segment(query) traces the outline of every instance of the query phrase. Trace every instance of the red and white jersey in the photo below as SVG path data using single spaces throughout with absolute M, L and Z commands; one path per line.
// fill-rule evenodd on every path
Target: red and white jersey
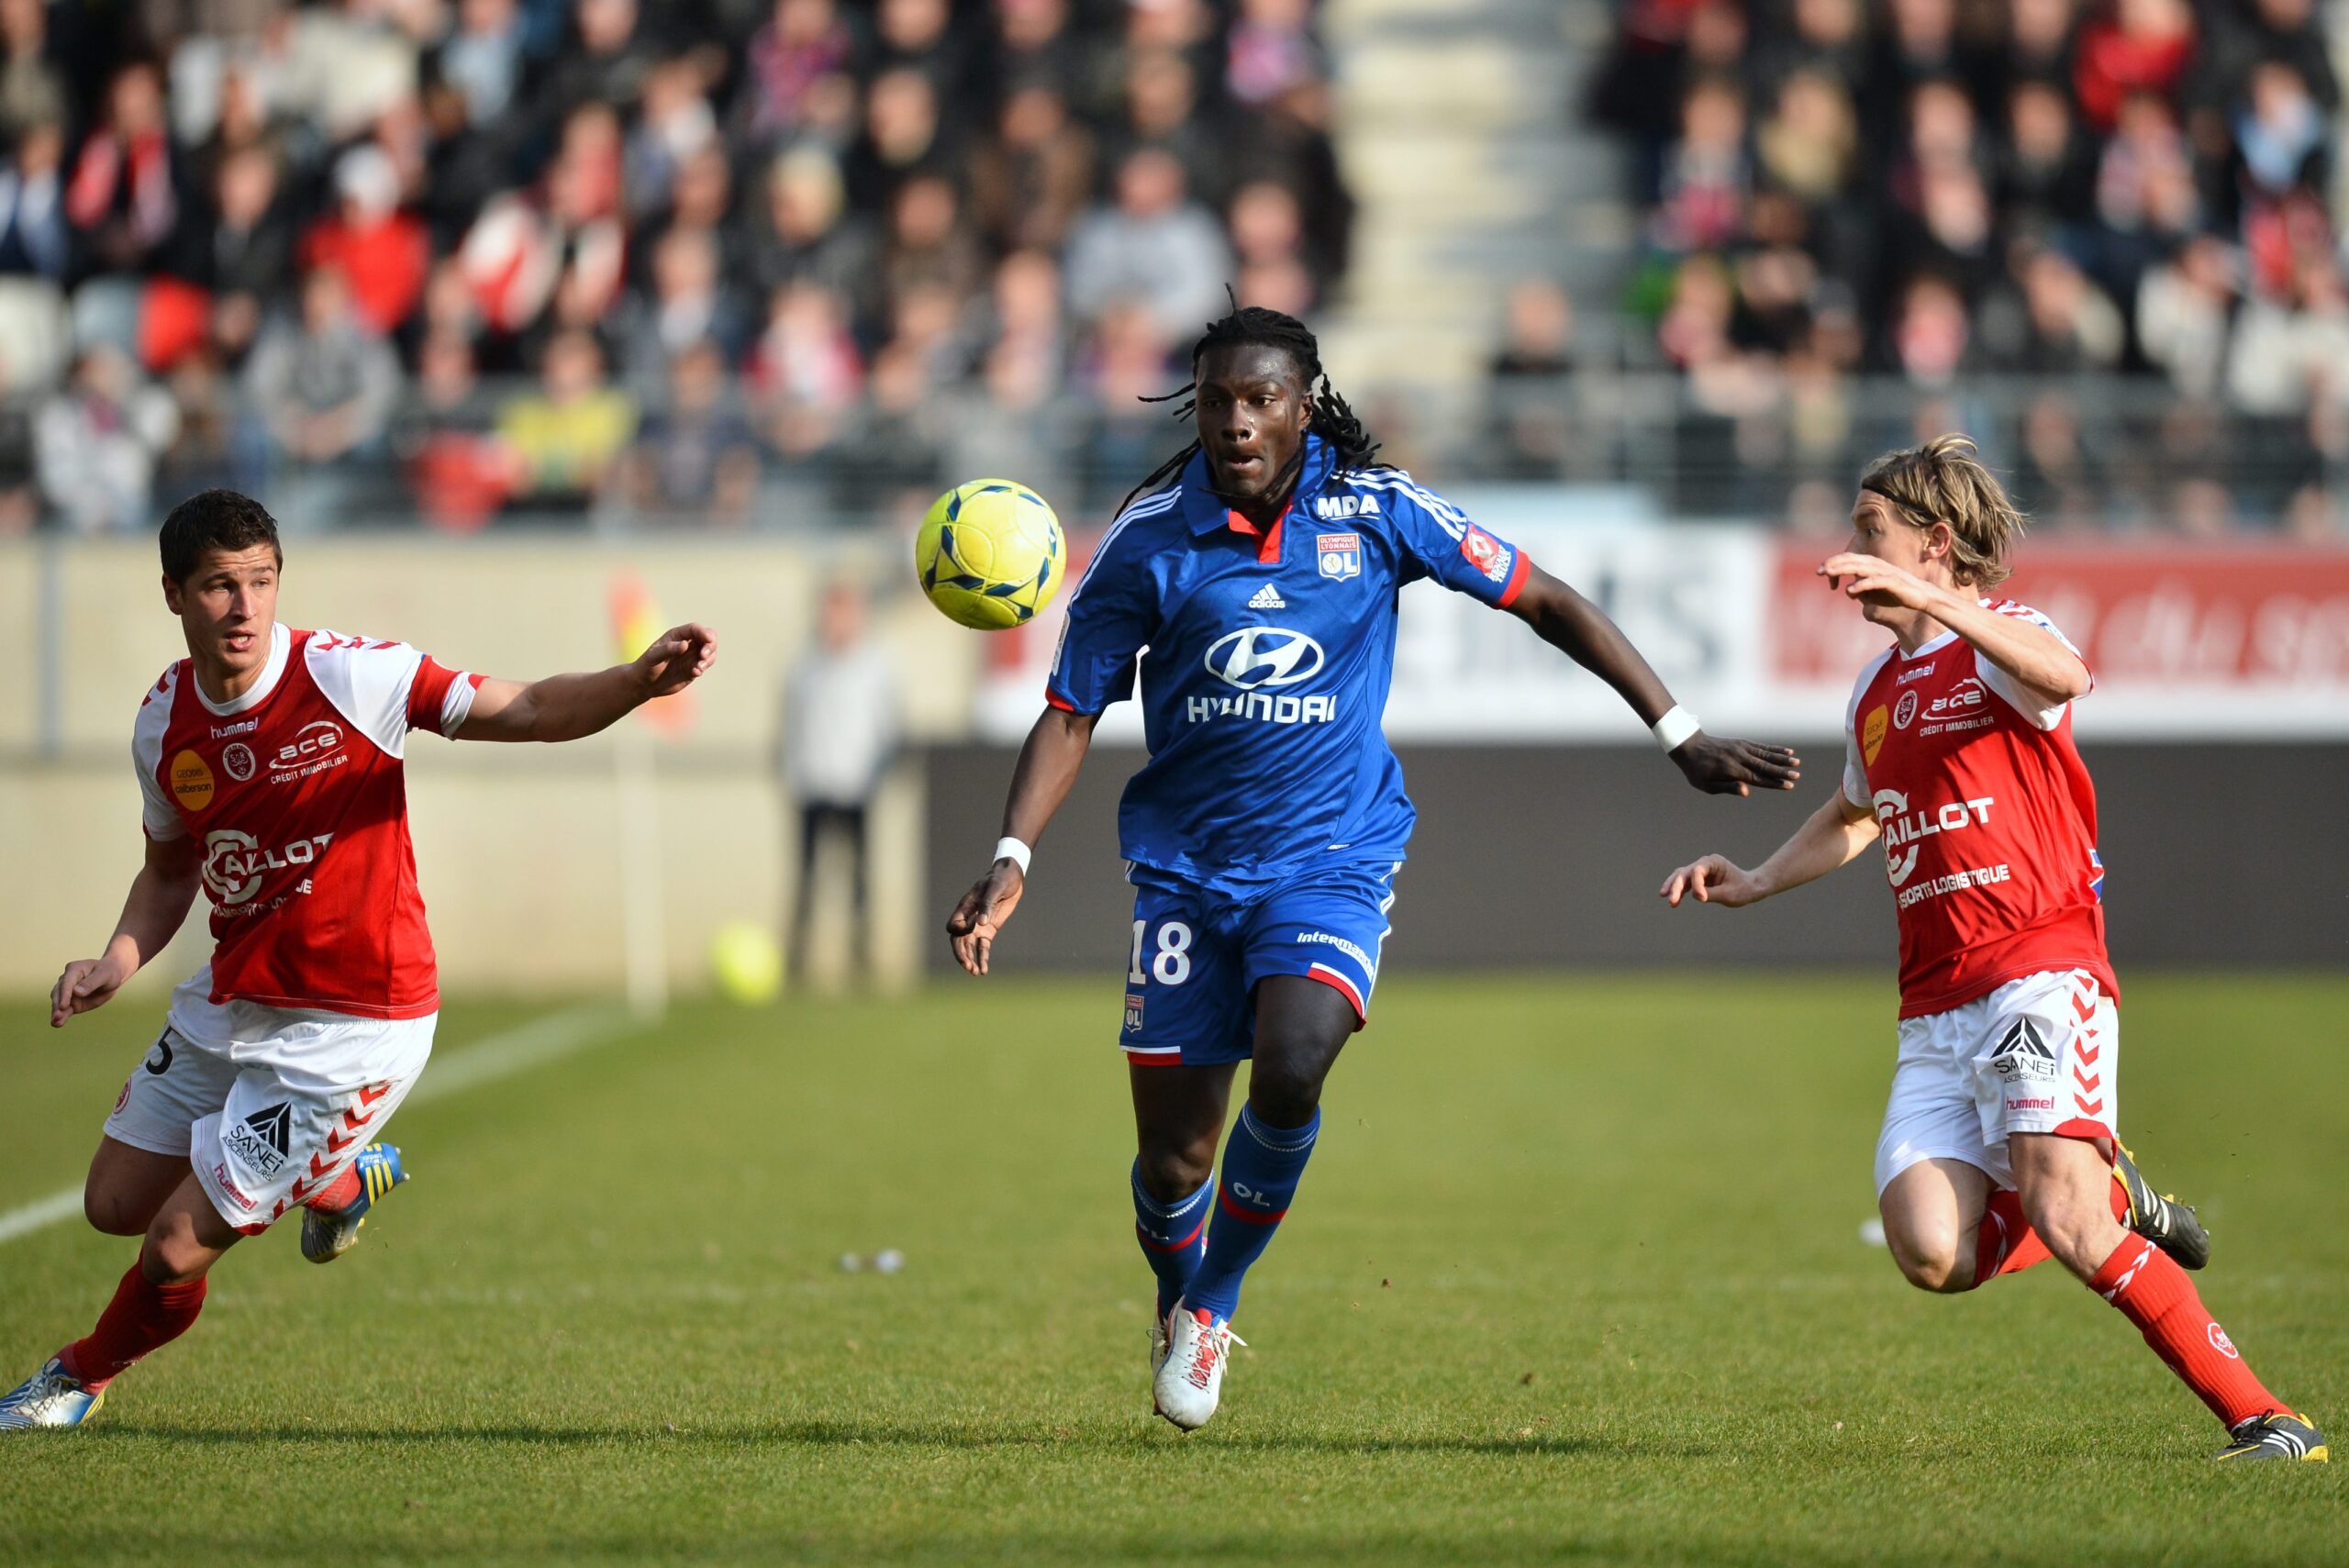
M 437 969 L 413 862 L 405 799 L 403 746 L 411 728 L 453 736 L 469 712 L 481 678 L 449 671 L 405 644 L 275 626 L 263 676 L 236 700 L 217 706 L 202 693 L 186 659 L 166 671 L 139 709 L 133 742 L 148 836 L 161 841 L 194 833 L 203 840 L 202 884 L 213 906 L 210 1000 L 380 1018 L 417 1018 L 438 1010 Z
M 2006 673 L 1953 631 L 1909 653 L 1889 648 L 1861 673 L 1846 718 L 1845 796 L 1876 815 L 1899 921 L 1901 1018 L 1914 1018 L 1962 1006 L 2018 977 L 2046 971 L 2086 970 L 2118 995 L 2106 949 L 2094 789 L 2073 740 L 2069 704 L 2043 708 Z M 2022 604 L 1984 600 L 1985 606 L 2040 627 L 2072 646 L 2045 617 Z

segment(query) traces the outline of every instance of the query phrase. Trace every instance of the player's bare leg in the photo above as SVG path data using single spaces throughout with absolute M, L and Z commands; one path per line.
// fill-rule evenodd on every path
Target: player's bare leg
M 1888 1184 L 1878 1201 L 1887 1247 L 1905 1278 L 1922 1290 L 1948 1294 L 1963 1293 L 1976 1287 L 1978 1238 L 1993 1184 L 1987 1173 L 1964 1161 L 1936 1157 L 1908 1167 Z
M 2224 1329 L 2212 1319 L 2187 1273 L 2152 1240 L 2125 1228 L 2113 1214 L 2111 1167 L 2104 1149 L 2094 1141 L 2049 1134 L 2016 1134 L 2009 1142 L 2024 1213 L 2053 1255 L 2131 1320 L 2163 1361 L 2203 1400 L 2229 1430 L 2231 1444 L 2219 1457 L 2325 1461 L 2330 1455 L 2324 1438 L 2310 1423 L 2270 1394 L 2248 1368 Z
M 91 1333 L 60 1351 L 33 1376 L 0 1400 L 0 1430 L 79 1426 L 99 1408 L 111 1380 L 147 1354 L 186 1331 L 201 1311 L 209 1268 L 241 1238 L 219 1215 L 196 1178 L 189 1173 L 167 1196 L 148 1223 L 138 1262 L 127 1272 Z M 125 1161 L 117 1168 L 136 1170 L 135 1162 Z
M 1154 1397 L 1161 1413 L 1186 1431 L 1204 1425 L 1216 1410 L 1232 1335 L 1229 1327 L 1244 1272 L 1261 1255 L 1288 1207 L 1319 1130 L 1318 1103 L 1326 1076 L 1361 1021 L 1345 994 L 1315 979 L 1273 974 L 1256 986 L 1253 1051 L 1248 1102 L 1230 1137 L 1206 1256 L 1170 1319 L 1168 1351 L 1154 1381 Z
M 140 1149 L 110 1137 L 102 1137 L 84 1183 L 84 1213 L 90 1226 L 104 1235 L 143 1236 L 176 1190 L 190 1178 L 190 1162 L 184 1154 L 166 1154 Z

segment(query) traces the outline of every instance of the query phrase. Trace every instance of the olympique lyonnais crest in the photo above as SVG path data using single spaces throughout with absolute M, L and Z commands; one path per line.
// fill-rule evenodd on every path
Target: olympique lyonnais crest
M 1361 541 L 1358 533 L 1324 533 L 1317 536 L 1317 550 L 1319 573 L 1326 578 L 1341 581 L 1358 576 L 1362 569 Z
M 1140 1032 L 1142 1027 L 1144 999 L 1143 995 L 1129 993 L 1125 999 L 1124 1029 L 1129 1032 Z

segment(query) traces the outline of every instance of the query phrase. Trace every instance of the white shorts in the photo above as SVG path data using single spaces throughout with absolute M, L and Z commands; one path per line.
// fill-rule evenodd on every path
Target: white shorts
M 2051 1133 L 2111 1139 L 2117 1130 L 2119 1030 L 2116 1006 L 2093 977 L 2083 972 L 2053 972 L 2024 976 L 1955 1009 L 1901 1020 L 1898 1061 L 1874 1166 L 1878 1195 L 1908 1167 L 1932 1158 L 1959 1159 L 1986 1172 L 2000 1188 L 2015 1185 L 2007 1141 L 2013 1133 Z
M 223 1219 L 246 1235 L 256 1234 L 335 1180 L 367 1143 L 376 1140 L 428 1061 L 438 1015 L 392 1021 L 231 1004 L 222 1008 L 188 1009 L 180 998 L 162 1033 L 131 1072 L 103 1129 L 108 1138 L 150 1152 L 184 1155 Z

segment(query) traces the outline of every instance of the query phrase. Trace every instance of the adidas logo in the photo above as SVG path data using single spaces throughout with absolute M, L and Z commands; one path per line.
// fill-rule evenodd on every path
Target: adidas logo
M 1246 607 L 1253 609 L 1284 609 L 1287 606 L 1273 584 L 1268 583 L 1249 600 Z

